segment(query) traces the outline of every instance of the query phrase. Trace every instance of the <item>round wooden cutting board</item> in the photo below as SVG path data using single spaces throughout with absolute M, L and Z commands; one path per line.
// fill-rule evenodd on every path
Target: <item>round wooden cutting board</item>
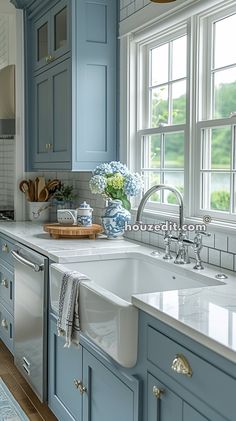
M 43 225 L 44 231 L 48 232 L 53 239 L 66 238 L 70 239 L 75 238 L 83 238 L 96 239 L 97 234 L 102 233 L 103 229 L 101 225 L 96 224 L 86 227 L 74 225 L 65 225 L 57 223 L 52 223 L 54 224 L 47 224 Z

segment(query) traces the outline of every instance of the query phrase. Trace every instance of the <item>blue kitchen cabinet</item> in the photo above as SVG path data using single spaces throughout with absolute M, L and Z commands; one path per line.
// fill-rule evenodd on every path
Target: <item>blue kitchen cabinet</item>
M 108 363 L 106 359 L 94 349 L 92 344 L 90 344 L 81 336 L 81 343 L 79 349 L 72 344 L 70 348 L 64 348 L 65 339 L 57 336 L 56 323 L 54 316 L 51 316 L 49 323 L 49 374 L 48 403 L 50 408 L 60 421 L 124 421 L 139 421 L 139 381 L 131 376 L 125 375 L 114 366 Z
M 148 389 L 147 387 L 148 394 L 147 403 L 148 421 L 208 421 L 210 420 L 199 413 L 199 412 L 189 405 L 165 384 L 154 377 L 148 373 Z M 168 379 L 167 382 L 168 385 Z
M 33 70 L 37 71 L 43 68 L 48 68 L 51 64 L 55 64 L 56 60 L 70 51 L 71 47 L 70 14 L 70 6 L 71 2 L 66 0 L 62 0 L 45 13 L 39 18 L 32 21 L 32 62 Z
M 116 126 L 117 114 L 116 105 L 117 101 L 116 92 L 117 77 L 116 72 L 117 44 L 117 0 L 62 0 L 40 4 L 36 1 L 35 11 L 31 3 L 26 11 L 26 29 L 27 70 L 26 89 L 27 93 L 26 126 L 27 139 L 26 154 L 27 170 L 93 170 L 99 163 L 116 159 Z
M 182 416 L 182 400 L 164 384 L 159 381 L 148 372 L 148 388 L 147 386 L 148 398 L 147 400 L 148 404 L 147 408 L 148 410 L 148 421 L 183 421 Z
M 33 158 L 32 169 L 43 168 L 50 164 L 51 168 L 61 162 L 64 168 L 69 167 L 71 158 L 71 149 L 68 140 L 71 130 L 71 61 L 68 59 L 52 67 L 45 72 L 41 73 L 33 78 L 34 106 L 34 119 L 31 121 L 33 134 Z
M 134 392 L 125 382 L 120 379 L 94 356 L 84 348 L 83 355 L 83 384 L 86 385 L 86 392 L 83 398 L 83 421 L 133 421 L 138 419 L 134 417 Z
M 235 421 L 236 405 L 235 397 L 236 383 L 236 369 L 235 364 L 198 343 L 158 320 L 140 311 L 140 326 L 139 335 L 140 339 L 139 358 L 142 358 L 143 378 L 147 378 L 144 388 L 144 419 L 152 421 Z M 184 360 L 184 368 L 177 372 L 172 368 L 180 361 L 182 366 Z
M 49 367 L 48 386 L 48 404 L 50 408 L 60 421 L 82 421 L 82 396 L 76 386 L 77 382 L 82 380 L 82 347 L 78 348 L 72 345 L 70 348 L 64 348 L 65 339 L 57 336 L 56 322 L 50 318 L 49 327 L 49 346 L 48 363 Z
M 0 235 L 0 338 L 5 344 L 13 354 L 13 347 L 14 325 L 14 309 L 13 305 L 14 289 L 14 274 L 13 259 L 10 251 L 14 249 L 14 242 L 9 241 L 8 237 L 3 236 L 5 235 Z
M 109 161 L 116 159 L 116 129 L 117 111 L 116 106 L 117 100 L 116 79 L 117 35 L 117 0 L 77 0 L 76 5 L 76 12 L 74 24 L 75 28 L 74 32 L 75 36 L 75 53 L 72 59 L 76 92 L 74 112 L 74 120 L 76 123 L 76 137 L 73 138 L 73 159 L 72 168 L 75 170 L 93 170 L 98 163 Z
M 184 402 L 183 405 L 183 421 L 208 421 L 208 419 L 203 416 L 197 411 L 189 405 L 188 404 Z

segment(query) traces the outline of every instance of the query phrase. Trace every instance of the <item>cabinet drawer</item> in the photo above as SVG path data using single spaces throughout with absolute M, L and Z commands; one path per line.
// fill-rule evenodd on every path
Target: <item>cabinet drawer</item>
M 212 407 L 221 414 L 228 417 L 229 421 L 235 419 L 236 407 L 235 393 L 236 387 L 236 380 L 214 366 L 154 329 L 149 325 L 147 335 L 147 359 L 177 382 Z M 190 366 L 192 371 L 192 375 L 182 374 L 178 373 L 172 369 L 173 362 L 179 355 L 185 357 Z
M 11 250 L 13 250 L 15 246 L 14 245 L 14 244 L 4 237 L 1 236 L 0 239 L 0 259 L 1 259 L 8 264 L 12 266 L 13 266 L 13 259 L 11 255 Z
M 0 339 L 2 340 L 12 353 L 13 353 L 13 318 L 10 314 L 0 302 Z
M 13 273 L 4 266 L 0 260 L 0 300 L 4 302 L 4 304 L 11 314 L 13 311 L 13 286 L 14 278 Z

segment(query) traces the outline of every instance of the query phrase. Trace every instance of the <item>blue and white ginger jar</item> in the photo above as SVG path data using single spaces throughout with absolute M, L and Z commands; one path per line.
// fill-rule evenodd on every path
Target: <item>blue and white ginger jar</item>
M 88 203 L 87 204 L 85 200 L 84 202 L 80 204 L 79 208 L 77 208 L 77 221 L 78 225 L 82 226 L 86 226 L 88 227 L 92 225 L 92 214 L 93 210 Z
M 130 222 L 131 218 L 130 212 L 122 207 L 122 201 L 118 200 L 110 200 L 105 210 L 104 216 L 101 217 L 102 223 L 103 229 L 104 227 L 104 232 L 107 236 L 107 238 L 112 239 L 119 237 L 121 237 L 124 233 L 125 228 L 125 224 Z

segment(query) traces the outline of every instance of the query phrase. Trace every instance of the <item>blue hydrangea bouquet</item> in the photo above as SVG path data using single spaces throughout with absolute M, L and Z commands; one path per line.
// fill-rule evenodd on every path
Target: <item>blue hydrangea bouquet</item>
M 104 163 L 96 167 L 93 173 L 93 175 L 89 183 L 90 189 L 92 193 L 97 194 L 102 194 L 106 199 L 121 200 L 122 204 L 125 209 L 130 210 L 131 206 L 130 202 L 128 198 L 134 196 L 138 195 L 141 191 L 143 187 L 143 183 L 142 178 L 138 173 L 132 173 L 128 170 L 127 166 L 118 161 L 113 161 L 109 163 Z

